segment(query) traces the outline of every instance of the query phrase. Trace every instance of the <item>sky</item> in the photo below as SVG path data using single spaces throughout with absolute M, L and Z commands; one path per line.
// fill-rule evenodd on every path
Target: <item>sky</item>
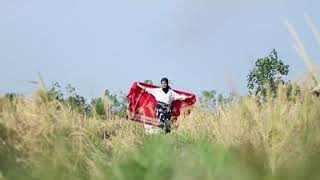
M 320 48 L 305 20 L 304 16 L 305 12 L 311 17 L 316 25 L 320 28 L 320 0 L 118 0 L 114 1 L 104 0 L 99 1 L 69 0 L 0 0 L 0 95 L 9 92 L 14 92 L 28 95 L 33 93 L 38 86 L 27 81 L 37 81 L 40 73 L 49 88 L 55 80 L 64 86 L 70 83 L 76 87 L 78 93 L 88 98 L 100 96 L 105 88 L 117 93 L 121 91 L 127 93 L 134 81 L 152 80 L 157 85 L 162 77 L 168 77 L 171 81 L 171 86 L 175 89 L 183 90 L 197 94 L 204 90 L 214 90 L 225 93 L 235 90 L 240 93 L 247 93 L 246 77 L 257 58 L 267 56 L 274 47 L 283 61 L 291 66 L 288 78 L 293 79 L 306 73 L 307 69 L 302 60 L 292 47 L 294 42 L 284 23 L 287 19 L 292 24 L 300 35 L 315 64 L 320 60 Z

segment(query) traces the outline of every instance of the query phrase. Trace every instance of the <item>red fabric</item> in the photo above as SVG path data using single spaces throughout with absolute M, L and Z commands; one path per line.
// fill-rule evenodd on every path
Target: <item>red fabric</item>
M 135 121 L 156 126 L 159 126 L 156 116 L 155 112 L 156 100 L 153 95 L 150 94 L 144 91 L 139 87 L 137 86 L 137 82 L 134 82 L 128 94 L 129 104 L 127 118 Z M 181 112 L 182 108 L 188 108 L 187 114 L 188 113 L 190 113 L 190 108 L 191 110 L 192 105 L 194 105 L 196 101 L 196 96 L 190 93 L 185 92 L 176 90 L 174 90 L 175 92 L 179 94 L 183 94 L 188 96 L 192 96 L 193 97 L 182 101 L 180 100 L 173 101 L 171 105 L 172 105 L 172 120 L 175 122 L 179 116 Z M 159 86 L 143 83 L 139 83 L 146 87 L 153 88 L 159 88 Z

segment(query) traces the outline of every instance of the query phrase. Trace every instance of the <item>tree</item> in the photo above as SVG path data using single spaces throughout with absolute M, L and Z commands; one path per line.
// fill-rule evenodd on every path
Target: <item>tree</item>
M 217 104 L 222 105 L 224 105 L 226 101 L 222 93 L 220 93 L 219 95 L 218 93 L 217 100 Z
M 239 99 L 239 95 L 234 91 L 229 92 L 228 94 L 218 93 L 214 90 L 210 90 L 208 91 L 202 91 L 199 100 L 201 106 L 209 110 L 213 110 L 214 111 L 218 108 L 223 108 L 227 107 L 233 102 L 238 100 Z
M 51 88 L 49 89 L 47 93 L 48 93 L 49 99 L 54 99 L 61 102 L 64 101 L 63 93 L 61 89 L 61 85 L 57 82 L 54 82 Z
M 207 91 L 202 91 L 201 93 L 201 97 L 199 99 L 200 103 L 204 106 L 208 108 L 212 108 L 215 107 L 217 99 L 216 96 L 217 94 L 215 90 L 211 90 Z
M 104 106 L 104 102 L 102 98 L 98 97 L 100 98 L 93 98 L 91 101 L 91 106 L 93 111 L 95 112 L 92 112 L 99 116 L 101 117 L 105 117 L 106 115 L 106 111 Z
M 153 84 L 153 81 L 151 80 L 144 80 L 144 83 Z
M 284 84 L 283 76 L 288 74 L 289 70 L 289 65 L 285 65 L 281 59 L 279 59 L 278 54 L 275 49 L 273 49 L 269 56 L 262 58 L 257 59 L 257 60 L 253 69 L 252 69 L 247 77 L 248 84 L 247 85 L 250 94 L 254 94 L 258 96 L 263 99 L 265 99 L 268 91 L 274 96 L 276 95 L 277 88 L 280 83 Z
M 70 106 L 72 109 L 84 114 L 89 115 L 87 114 L 91 113 L 91 108 L 89 104 L 87 104 L 85 98 L 77 93 L 76 90 L 77 89 L 70 84 L 68 84 L 63 92 L 62 87 L 58 82 L 54 82 L 51 88 L 47 91 L 48 99 L 51 101 L 56 100 L 62 103 L 62 104 Z
M 119 113 L 118 113 L 120 117 L 125 117 L 126 115 L 127 110 L 129 105 L 129 100 L 126 94 L 122 92 L 120 92 L 120 99 L 121 97 L 120 104 L 120 108 Z
M 104 98 L 100 98 L 92 99 L 91 105 L 94 107 L 95 111 L 96 114 L 102 117 L 104 116 L 108 118 L 114 117 L 117 116 L 122 118 L 125 117 L 129 102 L 129 101 L 125 93 L 121 92 L 118 94 L 111 93 L 110 91 L 106 89 L 104 92 Z
M 76 110 L 81 113 L 86 114 L 88 110 L 88 106 L 89 106 L 86 102 L 85 98 L 77 93 L 76 90 L 77 89 L 70 84 L 69 83 L 66 87 L 66 91 L 69 97 L 65 98 L 64 102 L 69 105 L 72 109 Z

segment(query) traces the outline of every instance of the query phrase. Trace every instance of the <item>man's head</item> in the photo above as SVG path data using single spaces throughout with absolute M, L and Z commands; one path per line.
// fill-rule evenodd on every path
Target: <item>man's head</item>
M 166 78 L 162 78 L 161 81 L 161 85 L 162 89 L 168 89 L 169 85 L 168 87 L 168 79 Z

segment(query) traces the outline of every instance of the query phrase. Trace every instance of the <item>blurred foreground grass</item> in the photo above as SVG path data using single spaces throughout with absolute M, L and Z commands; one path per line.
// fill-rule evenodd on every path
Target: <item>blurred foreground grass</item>
M 140 124 L 122 119 L 103 120 L 95 116 L 87 117 L 54 100 L 47 100 L 45 92 L 39 90 L 31 97 L 18 97 L 14 99 L 0 98 L 0 179 L 6 180 L 51 179 L 138 179 L 257 179 L 320 179 L 320 99 L 309 94 L 302 93 L 295 97 L 287 98 L 286 93 L 280 89 L 277 99 L 269 99 L 265 104 L 257 105 L 255 97 L 243 97 L 239 102 L 235 102 L 217 111 L 209 111 L 203 108 L 195 107 L 190 115 L 179 120 L 179 127 L 170 134 L 145 135 Z

